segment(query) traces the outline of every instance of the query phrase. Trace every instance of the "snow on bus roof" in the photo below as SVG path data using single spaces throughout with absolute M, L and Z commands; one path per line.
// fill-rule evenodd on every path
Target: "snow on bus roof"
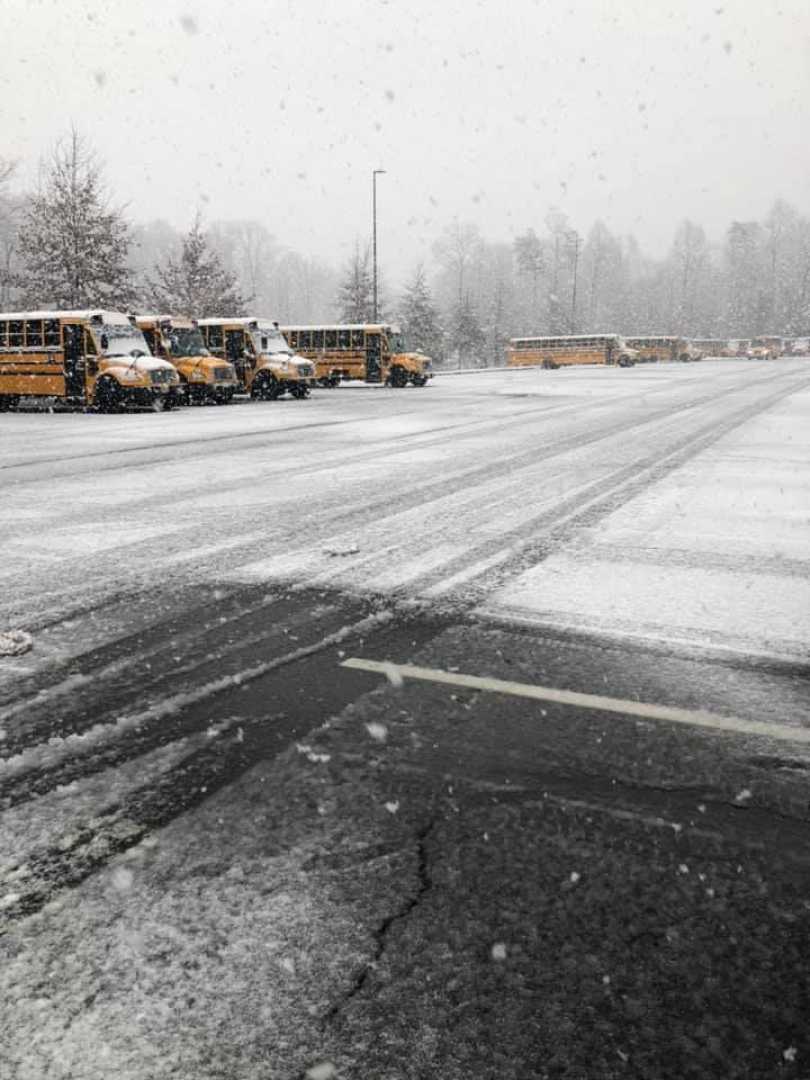
M 285 324 L 280 328 L 284 331 L 297 331 L 352 330 L 387 329 L 395 331 L 399 330 L 398 324 L 384 323 L 348 324 L 344 323 L 334 324 L 296 325 L 289 325 Z
M 49 310 L 18 312 L 0 312 L 0 319 L 13 320 L 53 320 L 69 318 L 74 319 L 86 319 L 99 318 L 109 325 L 131 325 L 131 319 L 126 313 L 101 309 L 67 310 L 55 309 Z
M 223 324 L 246 325 L 253 323 L 275 327 L 278 327 L 278 321 L 267 317 L 259 316 L 219 316 L 202 318 L 197 320 L 198 325 L 207 326 Z
M 579 341 L 597 339 L 617 338 L 623 336 L 618 333 L 614 332 L 612 333 L 591 333 L 572 335 L 541 335 L 511 338 L 510 341 L 515 342 L 538 341 Z
M 194 325 L 194 320 L 187 316 L 164 314 L 152 314 L 146 313 L 135 315 L 136 322 L 170 322 L 181 327 Z

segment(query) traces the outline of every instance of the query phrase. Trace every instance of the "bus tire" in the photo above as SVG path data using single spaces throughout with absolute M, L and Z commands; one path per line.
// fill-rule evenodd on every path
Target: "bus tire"
M 428 381 L 427 376 L 414 374 L 416 375 L 412 375 L 411 381 L 413 385 L 418 387 L 422 387 L 426 385 Z
M 255 400 L 263 400 L 268 401 L 277 399 L 281 392 L 277 379 L 271 373 L 261 373 L 255 379 L 251 387 L 251 397 Z
M 389 385 L 395 388 L 402 388 L 406 386 L 408 381 L 408 373 L 399 366 L 392 368 L 389 377 Z
M 123 397 L 120 386 L 113 378 L 103 377 L 96 382 L 94 397 L 94 403 L 98 411 L 105 413 L 113 413 L 122 409 Z
M 308 386 L 299 386 L 293 386 L 290 391 L 292 397 L 301 400 L 308 398 L 310 395 L 310 390 Z
M 217 405 L 225 405 L 231 403 L 234 394 L 233 390 L 216 392 L 213 396 L 213 402 Z

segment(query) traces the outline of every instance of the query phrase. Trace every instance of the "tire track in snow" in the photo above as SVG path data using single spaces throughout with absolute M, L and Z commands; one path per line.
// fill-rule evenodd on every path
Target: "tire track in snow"
M 379 630 L 394 619 L 392 611 L 382 610 L 336 630 L 311 643 L 240 669 L 235 672 L 163 697 L 144 709 L 123 715 L 112 721 L 96 723 L 82 732 L 27 746 L 18 753 L 0 760 L 0 806 L 9 807 L 104 767 L 192 732 L 198 728 L 201 722 L 198 716 L 189 712 L 192 707 L 228 691 L 241 688 L 273 672 L 317 655 L 338 644 Z
M 421 507 L 461 490 L 469 489 L 544 461 L 550 461 L 569 452 L 620 436 L 628 437 L 634 432 L 665 422 L 676 422 L 679 415 L 717 401 L 717 386 L 673 408 L 671 403 L 655 411 L 633 419 L 625 417 L 593 430 L 592 418 L 582 417 L 587 430 L 576 431 L 562 438 L 551 437 L 520 454 L 514 454 L 462 469 L 452 475 L 410 484 L 404 492 L 391 493 L 358 506 L 346 507 L 343 493 L 337 492 L 332 503 L 325 499 L 308 517 L 307 526 L 311 535 L 326 528 L 326 537 L 347 522 L 357 529 L 390 513 L 395 515 L 410 507 Z M 140 561 L 140 566 L 131 570 L 129 589 L 153 577 L 155 561 L 167 557 L 167 547 L 171 544 L 181 552 L 200 542 L 200 524 L 195 522 L 166 535 L 148 540 L 134 540 L 131 545 L 118 545 L 114 551 L 95 556 L 94 564 L 101 586 L 110 577 L 120 573 L 121 551 L 129 552 L 127 558 Z M 243 554 L 259 555 L 255 531 L 267 528 L 267 509 L 251 515 L 240 515 L 240 529 L 249 533 L 250 539 L 241 544 L 229 536 L 227 556 L 236 562 Z M 212 556 L 187 567 L 189 584 L 217 573 L 219 556 Z M 270 534 L 266 543 L 274 550 L 285 544 L 297 544 L 300 539 L 300 523 L 296 517 L 282 534 Z M 52 561 L 48 576 L 57 584 L 64 579 L 63 563 L 71 563 L 72 555 Z M 29 575 L 20 575 L 23 579 L 16 588 L 18 607 L 34 589 Z M 772 375 L 741 385 L 736 384 L 729 389 L 729 394 L 749 391 L 754 386 L 774 380 Z M 41 588 L 44 575 L 40 571 L 37 580 Z M 607 407 L 600 398 L 600 407 Z

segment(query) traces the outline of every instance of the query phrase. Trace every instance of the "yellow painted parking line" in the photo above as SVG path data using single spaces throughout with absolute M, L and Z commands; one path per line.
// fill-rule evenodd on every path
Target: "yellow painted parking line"
M 408 679 L 567 705 L 640 717 L 646 720 L 657 720 L 740 734 L 758 736 L 795 743 L 810 743 L 810 728 L 758 721 L 717 714 L 701 710 L 691 710 L 630 700 L 557 689 L 548 687 L 411 665 L 404 665 L 358 658 L 350 658 L 342 662 L 342 666 L 385 676 L 394 681 Z

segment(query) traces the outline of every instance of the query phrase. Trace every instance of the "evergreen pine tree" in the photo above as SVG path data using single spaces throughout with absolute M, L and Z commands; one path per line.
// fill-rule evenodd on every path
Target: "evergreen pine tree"
M 400 303 L 400 320 L 409 348 L 418 349 L 434 359 L 439 357 L 441 350 L 441 331 L 438 317 L 427 282 L 423 266 L 420 264 L 416 269 L 412 278 L 403 291 Z
M 357 245 L 354 254 L 347 264 L 338 289 L 338 304 L 340 312 L 340 320 L 345 323 L 356 324 L 370 323 L 373 319 L 373 284 L 369 266 L 370 258 L 368 248 L 361 254 Z M 380 306 L 378 301 L 378 319 L 383 320 L 379 311 Z
M 164 266 L 156 266 L 156 279 L 149 282 L 153 303 L 164 313 L 201 317 L 243 314 L 248 300 L 238 293 L 236 275 L 225 269 L 217 253 L 210 248 L 198 213 L 189 232 L 183 240 L 179 261 L 169 257 Z
M 26 305 L 72 309 L 94 307 L 125 308 L 132 301 L 133 289 L 127 261 L 129 227 L 120 210 L 110 208 L 104 191 L 101 167 L 85 140 L 74 129 L 67 144 L 58 143 L 45 170 L 41 188 L 31 199 L 24 214 L 18 240 L 18 249 L 21 266 L 19 281 Z

